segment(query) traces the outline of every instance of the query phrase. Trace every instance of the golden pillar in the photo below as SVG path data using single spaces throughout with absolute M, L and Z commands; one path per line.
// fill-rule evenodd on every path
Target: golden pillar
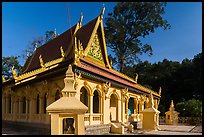
M 118 111 L 118 115 L 117 113 L 118 118 L 118 122 L 121 122 L 122 120 L 120 113 L 121 115 L 121 100 L 120 99 L 116 100 L 118 101 L 117 105 L 119 105 L 117 107 Z
M 89 94 L 89 99 L 90 97 L 89 102 L 89 111 L 90 115 L 89 124 L 90 126 L 93 120 L 93 98 L 94 94 Z

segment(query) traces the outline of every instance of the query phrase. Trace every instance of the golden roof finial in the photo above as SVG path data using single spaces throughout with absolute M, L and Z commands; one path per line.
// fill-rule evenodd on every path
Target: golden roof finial
M 56 38 L 57 37 L 56 28 L 54 30 L 54 38 Z
M 138 73 L 136 73 L 135 80 L 137 84 L 138 77 Z
M 81 11 L 80 18 L 80 22 L 79 20 L 80 28 L 82 26 L 83 14 Z
M 171 105 L 169 106 L 173 108 L 174 106 L 173 100 L 171 100 Z
M 4 76 L 2 74 L 2 81 L 5 82 L 6 81 Z
M 160 85 L 159 92 L 158 94 L 161 96 L 161 89 L 162 91 L 161 87 Z
M 34 51 L 37 49 L 38 45 L 37 41 L 34 45 L 35 47 Z
M 44 64 L 43 59 L 42 61 L 42 56 L 40 54 L 39 59 L 41 67 L 45 67 Z
M 64 59 L 65 54 L 63 50 L 62 46 L 60 47 L 61 55 Z
M 104 13 L 105 11 L 105 7 L 103 2 L 103 6 L 102 4 L 103 8 L 101 14 L 100 15 L 102 20 L 103 18 Z
M 14 66 L 12 66 L 12 70 L 13 78 L 16 79 L 17 78 L 17 74 L 14 68 Z
M 149 102 L 149 107 L 153 108 L 154 104 L 153 95 L 152 96 L 152 91 L 150 91 L 149 100 L 148 104 Z
M 173 100 L 171 100 L 170 108 L 169 109 L 170 111 L 174 111 L 175 110 Z

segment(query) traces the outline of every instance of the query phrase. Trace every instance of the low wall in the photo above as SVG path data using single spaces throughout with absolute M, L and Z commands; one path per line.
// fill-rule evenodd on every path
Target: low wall
M 178 117 L 178 123 L 187 124 L 194 125 L 198 124 L 202 124 L 202 118 L 200 117 Z M 159 121 L 163 123 L 164 122 L 165 124 L 165 121 L 166 117 L 164 116 L 160 116 L 159 119 Z
M 93 125 L 85 126 L 85 131 L 86 133 L 84 134 L 89 135 L 98 135 L 107 134 L 111 131 L 110 130 L 111 125 L 109 124 L 100 125 L 102 124 L 98 125 Z

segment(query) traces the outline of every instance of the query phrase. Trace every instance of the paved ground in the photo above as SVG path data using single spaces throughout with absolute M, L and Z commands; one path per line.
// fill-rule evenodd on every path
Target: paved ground
M 161 130 L 160 131 L 148 130 L 144 130 L 138 129 L 140 130 L 134 130 L 134 132 L 132 133 L 126 133 L 126 135 L 202 135 L 202 125 L 198 126 L 194 126 L 180 125 L 161 125 L 159 126 Z M 41 132 L 29 129 L 22 129 L 7 127 L 2 127 L 2 135 L 42 135 L 43 133 Z M 118 135 L 120 134 L 115 134 L 111 133 L 108 135 Z

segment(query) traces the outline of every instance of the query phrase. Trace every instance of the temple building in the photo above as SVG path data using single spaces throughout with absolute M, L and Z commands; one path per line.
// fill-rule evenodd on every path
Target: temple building
M 141 122 L 143 119 L 142 112 L 148 102 L 148 98 L 151 92 L 152 93 L 154 104 L 154 108 L 158 108 L 160 97 L 160 93 L 151 90 L 141 85 L 137 82 L 138 74 L 136 79 L 133 79 L 113 69 L 108 57 L 103 22 L 103 18 L 104 8 L 100 15 L 86 24 L 82 26 L 82 16 L 77 23 L 68 30 L 54 38 L 40 47 L 37 47 L 32 56 L 27 59 L 20 74 L 17 74 L 14 67 L 12 68 L 13 78 L 7 80 L 3 80 L 2 87 L 2 120 L 5 121 L 16 122 L 34 126 L 35 125 L 43 125 L 42 128 L 50 128 L 51 118 L 45 108 L 62 97 L 62 92 L 61 92 L 65 85 L 64 80 L 66 72 L 70 64 L 74 73 L 74 87 L 76 91 L 76 96 L 88 109 L 85 114 L 84 119 L 84 125 L 87 132 L 92 132 L 93 127 L 99 129 L 103 127 L 103 131 L 110 132 L 111 123 L 124 125 L 133 122 Z

